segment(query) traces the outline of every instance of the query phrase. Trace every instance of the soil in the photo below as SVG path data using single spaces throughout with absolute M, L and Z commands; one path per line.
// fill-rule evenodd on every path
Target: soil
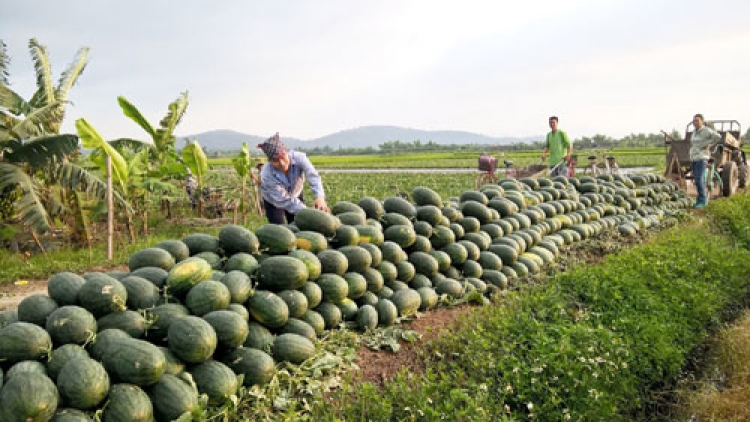
M 425 369 L 424 362 L 419 353 L 421 343 L 435 338 L 446 330 L 450 329 L 452 323 L 460 316 L 471 312 L 472 307 L 468 304 L 452 308 L 439 308 L 423 315 L 419 318 L 407 323 L 402 324 L 403 328 L 413 330 L 422 337 L 418 341 L 411 343 L 401 342 L 401 349 L 396 353 L 385 351 L 374 351 L 362 346 L 357 352 L 359 359 L 357 363 L 361 371 L 356 375 L 361 382 L 370 382 L 381 385 L 392 378 L 403 368 L 407 368 L 411 372 L 417 374 L 423 374 Z

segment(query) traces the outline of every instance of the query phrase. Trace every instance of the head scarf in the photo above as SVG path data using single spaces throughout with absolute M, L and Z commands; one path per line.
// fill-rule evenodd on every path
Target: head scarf
M 283 142 L 281 140 L 278 132 L 277 132 L 263 143 L 256 146 L 260 149 L 268 156 L 269 160 L 275 160 L 278 156 L 281 151 L 286 151 L 287 149 Z

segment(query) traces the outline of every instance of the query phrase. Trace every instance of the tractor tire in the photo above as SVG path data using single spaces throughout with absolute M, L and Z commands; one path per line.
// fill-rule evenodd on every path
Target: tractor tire
M 738 166 L 738 185 L 740 188 L 744 188 L 747 186 L 748 178 L 750 171 L 747 164 L 741 163 Z
M 739 173 L 737 165 L 734 161 L 730 161 L 724 164 L 721 174 L 723 189 L 723 193 L 722 191 L 724 197 L 729 197 L 735 193 L 736 193 L 739 183 Z

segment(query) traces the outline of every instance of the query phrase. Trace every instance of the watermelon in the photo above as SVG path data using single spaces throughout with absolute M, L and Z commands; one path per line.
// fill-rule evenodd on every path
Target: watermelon
M 220 230 L 218 237 L 218 244 L 228 257 L 237 253 L 258 254 L 260 243 L 257 237 L 253 232 L 246 228 L 238 225 L 227 225 Z M 218 247 L 216 248 L 208 248 L 200 251 L 216 252 Z M 191 256 L 195 254 L 191 247 Z
M 366 250 L 370 253 L 371 259 L 371 266 L 375 267 L 379 265 L 382 261 L 383 257 L 382 252 L 376 244 L 372 243 L 360 243 L 360 247 Z M 382 244 L 383 242 L 379 243 Z
M 140 387 L 130 384 L 116 384 L 111 386 L 107 404 L 102 408 L 101 422 L 120 422 L 124 421 L 135 422 L 151 422 L 153 419 L 153 406 L 149 397 Z
M 213 280 L 206 280 L 191 288 L 186 297 L 185 304 L 193 315 L 202 316 L 212 311 L 225 309 L 229 306 L 231 299 L 231 295 L 228 288 L 223 283 Z
M 8 380 L 9 379 L 15 376 L 23 376 L 27 373 L 36 373 L 44 375 L 48 375 L 45 365 L 38 361 L 30 360 L 19 362 L 11 366 L 8 370 L 5 376 Z
M 153 248 L 148 248 L 140 250 L 131 255 L 128 261 L 128 266 L 131 272 L 143 267 L 157 267 L 168 271 L 175 263 L 175 258 L 170 253 L 163 249 L 157 247 Z
M 350 225 L 343 225 L 336 229 L 335 235 L 330 239 L 329 246 L 332 248 L 339 248 L 345 246 L 357 245 L 359 242 L 359 234 L 358 230 L 354 227 Z
M 97 334 L 93 342 L 88 345 L 91 358 L 99 361 L 103 359 L 104 354 L 108 352 L 111 348 L 116 348 L 119 341 L 123 339 L 130 339 L 129 335 L 123 331 L 118 329 L 107 329 Z
M 192 386 L 176 376 L 165 374 L 158 382 L 149 388 L 147 392 L 153 405 L 154 415 L 157 422 L 176 420 L 186 413 L 190 414 L 199 408 L 199 399 L 197 390 Z
M 295 249 L 296 249 L 297 238 L 293 232 L 284 226 L 273 224 L 267 224 L 260 227 L 254 232 L 260 244 L 260 251 L 273 255 L 285 254 Z
M 289 333 L 278 335 L 272 344 L 272 354 L 275 360 L 280 361 L 287 361 L 296 364 L 300 364 L 306 360 L 312 358 L 315 354 L 315 345 L 309 339 L 297 334 Z
M 117 340 L 113 347 L 106 349 L 102 357 L 103 365 L 112 376 L 120 381 L 141 386 L 148 386 L 157 382 L 166 371 L 166 358 L 163 352 L 156 346 L 146 341 L 127 338 Z
M 206 361 L 211 358 L 217 346 L 217 336 L 215 331 L 211 325 L 203 319 L 195 316 L 187 316 L 173 321 L 168 330 L 168 346 L 171 351 L 182 360 L 188 363 L 197 363 Z
M 41 294 L 35 294 L 24 298 L 18 305 L 18 321 L 28 322 L 43 327 L 47 321 L 47 317 L 58 308 L 57 302 L 49 296 Z
M 329 249 L 321 252 L 317 255 L 321 265 L 321 273 L 330 273 L 337 274 L 341 276 L 347 272 L 349 263 L 345 255 L 341 252 Z
M 259 265 L 259 264 L 255 257 L 247 253 L 239 252 L 232 255 L 225 261 L 223 269 L 226 273 L 233 271 L 239 271 L 244 273 L 249 276 L 253 276 L 255 272 Z
M 140 313 L 129 310 L 109 314 L 97 320 L 97 327 L 100 332 L 106 329 L 119 329 L 125 332 L 132 338 L 142 338 L 148 324 L 145 318 Z
M 298 290 L 306 296 L 308 308 L 313 308 L 317 306 L 322 300 L 322 291 L 317 283 L 308 281 Z
M 315 341 L 317 338 L 317 334 L 315 329 L 309 324 L 302 319 L 294 318 L 290 318 L 287 322 L 280 330 L 280 334 L 292 333 L 300 335 L 310 340 L 311 341 Z
M 159 288 L 163 287 L 166 283 L 168 272 L 163 269 L 155 267 L 143 267 L 130 273 L 129 275 L 143 278 L 149 281 Z
M 221 278 L 220 282 L 226 286 L 230 294 L 230 302 L 236 304 L 242 304 L 247 301 L 253 290 L 252 286 L 252 282 L 249 276 L 245 272 L 237 270 L 232 270 L 227 273 Z
M 378 313 L 374 306 L 368 304 L 362 306 L 358 309 L 356 318 L 357 326 L 360 331 L 365 331 L 369 329 L 373 329 L 377 327 L 378 323 Z
M 59 306 L 72 305 L 76 305 L 78 298 L 78 291 L 86 281 L 80 276 L 70 272 L 60 272 L 49 278 L 47 286 L 48 294 Z
M 170 303 L 157 306 L 147 312 L 147 316 L 152 322 L 147 332 L 147 338 L 154 342 L 160 342 L 166 339 L 169 327 L 173 321 L 182 317 L 189 315 L 189 311 L 185 306 L 174 303 Z
M 250 313 L 254 320 L 270 328 L 277 328 L 283 326 L 289 318 L 289 310 L 284 300 L 277 295 L 269 291 L 259 290 L 248 300 L 247 305 Z
M 249 329 L 247 321 L 240 315 L 234 312 L 227 310 L 218 310 L 206 314 L 202 317 L 206 321 L 213 327 L 217 337 L 217 346 L 225 350 L 231 350 L 243 345 L 249 334 Z
M 190 255 L 190 251 L 187 245 L 183 242 L 179 240 L 173 239 L 169 239 L 158 243 L 153 247 L 163 249 L 169 253 L 173 257 L 175 262 L 178 262 L 188 258 Z M 168 270 L 168 267 L 163 269 Z
M 338 249 L 346 258 L 348 265 L 347 267 L 348 271 L 361 272 L 372 265 L 372 255 L 365 249 L 358 246 L 345 246 Z
M 368 218 L 378 220 L 382 217 L 385 212 L 383 205 L 377 198 L 369 197 L 364 197 L 360 199 L 358 204 L 365 213 Z
M 126 304 L 129 309 L 136 310 L 148 309 L 157 305 L 160 299 L 160 293 L 158 287 L 153 283 L 145 278 L 132 275 L 128 275 L 120 280 L 127 292 L 127 300 Z
M 264 326 L 256 322 L 250 322 L 248 325 L 248 331 L 249 333 L 243 346 L 260 350 L 264 350 L 271 345 L 275 336 Z
M 62 368 L 68 361 L 74 359 L 87 358 L 90 356 L 82 346 L 74 344 L 66 344 L 53 350 L 47 363 L 47 372 L 50 378 L 56 380 L 59 373 Z
M 0 391 L 0 420 L 9 422 L 44 421 L 52 419 L 59 402 L 58 391 L 54 383 L 45 375 L 34 373 L 29 373 L 22 377 L 15 377 L 7 382 Z
M 331 237 L 335 235 L 335 231 L 341 224 L 340 220 L 336 217 L 319 210 L 311 208 L 304 208 L 295 215 L 294 222 L 297 227 L 302 231 L 312 231 L 320 233 L 326 237 Z
M 381 298 L 375 306 L 375 308 L 378 314 L 378 324 L 384 326 L 389 326 L 395 324 L 396 320 L 398 316 L 398 309 L 390 299 Z
M 316 254 L 328 248 L 328 242 L 325 236 L 317 232 L 311 231 L 302 231 L 295 233 L 296 241 L 296 246 L 298 250 L 305 250 Z
M 102 402 L 109 392 L 110 384 L 110 379 L 108 373 L 100 363 L 90 358 L 74 358 L 65 363 L 58 374 L 57 381 L 57 386 L 61 399 L 66 406 L 81 410 L 88 410 L 96 407 Z
M 223 258 L 219 254 L 212 252 L 202 252 L 193 256 L 193 258 L 199 258 L 204 260 L 208 263 L 212 270 L 222 270 L 224 263 Z
M 420 186 L 421 187 L 415 187 L 412 191 L 412 197 L 415 203 L 419 206 L 431 205 L 439 208 L 443 208 L 442 200 L 439 194 L 433 190 L 429 188 Z
M 231 397 L 236 395 L 239 387 L 237 376 L 229 367 L 222 363 L 214 360 L 210 360 L 199 364 L 191 368 L 190 372 L 199 392 L 208 396 L 208 404 L 212 406 L 218 406 L 227 403 Z
M 204 252 L 210 252 L 217 253 L 220 249 L 219 239 L 215 236 L 201 233 L 194 233 L 186 236 L 182 241 L 188 246 L 191 256 Z
M 325 329 L 331 329 L 336 328 L 341 323 L 343 318 L 341 311 L 335 304 L 328 302 L 323 302 L 313 310 L 320 314 L 324 321 Z
M 322 267 L 320 261 L 317 256 L 313 253 L 309 251 L 303 250 L 296 250 L 289 253 L 289 256 L 296 258 L 303 262 L 307 268 L 308 272 L 308 276 L 307 280 L 316 280 L 320 275 L 322 271 Z
M 348 296 L 348 284 L 345 279 L 338 275 L 326 273 L 321 275 L 317 281 L 317 283 L 320 287 L 322 291 L 322 300 L 333 303 L 339 302 Z
M 91 312 L 97 318 L 113 312 L 121 311 L 126 309 L 127 297 L 127 291 L 121 282 L 103 273 L 89 273 L 83 277 L 87 280 L 78 292 L 78 303 L 84 308 Z M 165 253 L 165 251 L 159 250 Z
M 303 292 L 296 290 L 285 290 L 278 293 L 278 296 L 286 303 L 289 310 L 289 314 L 290 318 L 300 318 L 308 309 L 308 303 L 307 298 Z
M 301 319 L 311 326 L 315 332 L 316 336 L 321 336 L 325 329 L 325 321 L 321 315 L 317 312 L 312 310 L 308 310 L 302 317 Z
M 181 295 L 185 294 L 194 286 L 203 281 L 210 279 L 212 274 L 212 266 L 206 261 L 197 257 L 192 257 L 178 263 L 169 271 L 166 283 L 168 292 L 175 295 Z
M 0 362 L 6 362 L 13 363 L 28 360 L 39 360 L 50 353 L 52 349 L 52 341 L 50 335 L 42 328 L 37 325 L 25 322 L 14 322 L 0 329 Z
M 238 375 L 243 375 L 243 385 L 248 386 L 258 385 L 261 386 L 266 384 L 271 381 L 275 373 L 275 363 L 272 357 L 263 351 L 252 348 L 241 347 L 226 355 L 225 362 L 228 367 Z
M 292 289 L 297 289 L 303 286 L 309 276 L 309 272 L 305 262 L 292 256 L 273 256 L 261 261 L 258 273 L 258 288 L 274 291 L 278 291 Z

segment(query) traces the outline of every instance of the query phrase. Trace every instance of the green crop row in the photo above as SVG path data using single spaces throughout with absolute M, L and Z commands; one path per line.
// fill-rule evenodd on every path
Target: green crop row
M 543 420 L 630 420 L 643 417 L 652 401 L 649 393 L 674 381 L 685 364 L 689 354 L 746 294 L 750 264 L 750 251 L 736 248 L 728 237 L 713 234 L 698 221 L 659 235 L 654 241 L 608 257 L 600 265 L 578 268 L 558 275 L 549 283 L 519 291 L 508 298 L 502 305 L 480 308 L 462 320 L 447 334 L 426 345 L 422 353 L 426 368 L 424 375 L 404 371 L 381 388 L 372 384 L 346 383 L 340 392 L 326 402 L 316 402 L 311 411 L 311 420 L 513 420 L 537 418 Z M 731 204 L 743 203 L 748 199 L 737 197 Z
M 392 154 L 338 156 L 310 156 L 311 162 L 317 167 L 321 169 L 376 168 L 384 169 L 405 168 L 477 168 L 479 153 L 475 151 L 466 152 L 458 151 L 456 152 L 432 152 Z M 648 149 L 628 149 L 614 150 L 608 153 L 616 157 L 621 167 L 655 167 L 664 166 L 666 149 L 660 148 L 650 148 Z M 491 151 L 488 152 L 499 159 L 499 167 L 503 167 L 503 159 L 512 160 L 516 166 L 538 163 L 542 151 L 534 150 L 527 151 L 509 151 L 505 152 Z M 587 156 L 592 155 L 602 155 L 603 151 L 593 150 L 582 150 L 573 152 L 578 156 L 578 166 L 582 168 L 587 164 Z M 211 167 L 232 167 L 231 158 L 227 157 L 210 158 Z

